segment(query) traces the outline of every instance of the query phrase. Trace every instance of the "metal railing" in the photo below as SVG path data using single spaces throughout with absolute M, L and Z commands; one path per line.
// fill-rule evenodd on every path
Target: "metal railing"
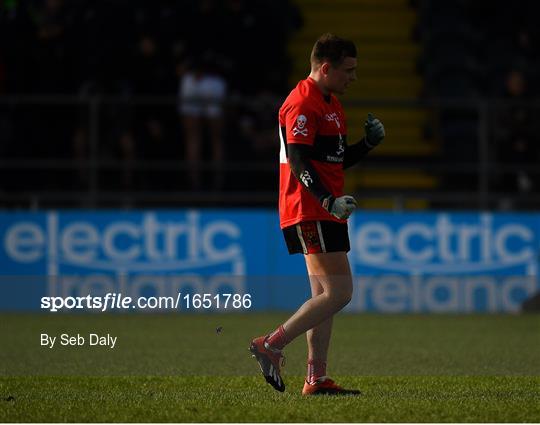
M 254 206 L 275 206 L 278 186 L 278 156 L 279 143 L 276 136 L 274 146 L 266 145 L 258 155 L 240 158 L 230 153 L 224 162 L 213 161 L 208 154 L 196 163 L 186 161 L 183 149 L 182 130 L 175 97 L 49 96 L 0 96 L 0 206 L 28 208 L 53 207 L 83 207 Z M 424 110 L 429 117 L 424 124 L 435 135 L 432 139 L 439 145 L 439 152 L 426 156 L 369 156 L 361 165 L 361 172 L 391 173 L 399 170 L 419 172 L 436 177 L 438 184 L 432 188 L 392 186 L 380 187 L 360 186 L 354 189 L 360 199 L 390 201 L 393 208 L 406 208 L 409 199 L 423 200 L 430 208 L 489 209 L 537 209 L 540 205 L 540 168 L 533 155 L 527 160 L 504 159 L 497 152 L 505 142 L 497 135 L 498 117 L 501 112 L 518 108 L 529 110 L 532 116 L 540 116 L 540 102 L 518 102 L 478 100 L 413 101 L 405 100 L 357 100 L 344 103 L 346 108 L 372 108 L 376 110 Z M 251 115 L 252 131 L 243 137 L 245 143 L 250 134 L 276 133 L 279 98 L 270 105 L 262 106 L 256 100 L 235 99 L 224 104 L 227 130 L 224 140 L 226 150 L 243 149 L 235 132 L 241 132 L 243 114 Z M 176 154 L 149 158 L 144 153 L 146 146 L 140 146 L 141 152 L 131 155 L 117 154 L 120 132 L 131 132 L 136 144 L 142 143 L 134 129 L 140 126 L 140 116 L 149 116 L 164 122 L 169 131 L 165 143 L 176 148 Z M 200 170 L 206 183 L 196 189 L 189 187 L 187 173 L 194 169 Z M 74 134 L 78 131 L 84 133 L 84 143 L 78 154 L 74 154 Z M 211 176 L 223 172 L 225 183 L 218 185 L 211 183 Z M 528 180 L 521 184 L 504 184 L 506 180 L 522 179 Z M 268 117 L 261 121 L 261 115 Z

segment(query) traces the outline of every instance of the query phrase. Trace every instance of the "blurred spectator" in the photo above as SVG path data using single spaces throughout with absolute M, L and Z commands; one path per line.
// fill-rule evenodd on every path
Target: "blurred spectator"
M 0 117 L 0 130 L 9 135 L 10 146 L 1 148 L 8 156 L 23 158 L 68 158 L 81 165 L 69 178 L 57 179 L 59 189 L 87 190 L 91 181 L 86 164 L 91 152 L 97 152 L 98 159 L 117 159 L 127 165 L 117 173 L 100 167 L 98 187 L 107 190 L 161 187 L 160 181 L 146 173 L 144 182 L 132 168 L 132 160 L 181 158 L 192 166 L 182 184 L 190 188 L 201 189 L 207 184 L 216 189 L 224 187 L 223 167 L 226 153 L 242 154 L 249 152 L 261 158 L 272 150 L 274 116 L 255 103 L 241 107 L 244 120 L 226 122 L 222 103 L 226 92 L 238 104 L 251 99 L 269 99 L 286 94 L 289 65 L 286 44 L 291 34 L 301 23 L 300 13 L 290 0 L 203 0 L 195 2 L 168 0 L 149 2 L 145 0 L 110 0 L 99 2 L 88 0 L 0 0 L 0 93 L 14 94 L 77 95 L 83 101 L 78 105 L 43 108 L 42 104 L 17 106 L 8 111 L 10 126 L 4 131 L 6 119 Z M 178 111 L 168 105 L 169 111 L 155 103 L 133 102 L 133 96 L 173 96 L 179 91 Z M 262 49 L 272 58 L 273 67 L 263 67 L 252 54 Z M 218 167 L 207 182 L 199 164 L 212 161 Z M 246 146 L 238 146 L 239 122 L 243 123 Z M 92 109 L 86 99 L 96 95 L 97 115 L 88 115 Z M 36 178 L 29 173 L 22 187 L 36 187 Z M 176 63 L 203 63 L 186 71 Z M 178 190 L 178 179 L 168 178 L 172 182 Z M 233 184 L 246 180 L 241 175 Z M 95 129 L 98 134 L 95 140 L 91 137 Z M 40 179 L 46 188 L 47 179 Z
M 215 166 L 213 173 L 213 186 L 215 190 L 222 187 L 224 178 L 222 169 L 224 158 L 223 133 L 223 107 L 227 86 L 226 81 L 216 72 L 208 61 L 195 62 L 181 77 L 179 92 L 179 110 L 181 117 L 184 131 L 185 153 L 185 159 L 189 164 L 188 176 L 191 188 L 198 190 L 202 188 L 201 172 L 200 167 L 202 159 L 203 143 L 207 135 L 210 142 L 211 158 Z

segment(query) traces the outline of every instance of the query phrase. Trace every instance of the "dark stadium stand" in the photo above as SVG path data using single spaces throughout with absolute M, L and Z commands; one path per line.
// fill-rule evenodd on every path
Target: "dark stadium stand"
M 276 107 L 288 90 L 289 60 L 285 49 L 290 35 L 301 23 L 301 18 L 289 0 L 266 1 L 218 0 L 157 2 L 116 0 L 95 2 L 88 0 L 16 0 L 0 2 L 0 92 L 7 96 L 0 103 L 0 131 L 2 160 L 17 158 L 22 161 L 53 161 L 48 163 L 25 163 L 10 172 L 11 178 L 0 182 L 0 193 L 23 198 L 22 205 L 27 205 L 28 200 L 24 193 L 38 191 L 50 198 L 52 192 L 72 191 L 75 200 L 78 192 L 93 191 L 97 196 L 116 191 L 192 191 L 183 173 L 185 136 L 177 110 L 177 95 L 182 77 L 202 63 L 224 80 L 227 87 L 227 112 L 223 139 L 228 162 L 269 160 L 276 153 L 275 134 Z M 243 170 L 232 168 L 224 191 L 249 190 L 251 183 L 243 178 Z M 266 191 L 275 191 L 276 169 L 261 167 L 258 177 L 259 189 Z M 134 163 L 135 161 L 170 161 L 165 166 Z M 209 162 L 209 147 L 204 142 L 202 159 Z M 101 167 L 94 178 L 88 168 L 97 164 Z M 67 201 L 51 200 L 49 204 L 78 205 Z M 206 178 L 204 189 L 212 189 L 211 178 Z M 211 165 L 202 164 L 207 175 L 212 173 Z M 165 195 L 166 200 L 156 201 L 166 205 L 172 195 Z M 111 195 L 111 202 L 117 202 L 118 197 Z M 6 160 L 4 167 L 15 167 Z M 268 142 L 271 127 L 272 145 Z M 71 171 L 75 163 L 81 166 Z
M 472 107 L 464 108 L 459 105 L 439 108 L 439 128 L 445 159 L 451 163 L 458 161 L 475 162 L 479 160 L 481 126 L 484 125 L 490 141 L 486 149 L 488 156 L 487 160 L 496 168 L 515 161 L 519 156 L 519 152 L 526 150 L 531 159 L 538 158 L 538 133 L 532 132 L 531 119 L 523 118 L 538 112 L 538 107 L 514 104 L 512 114 L 521 115 L 521 119 L 501 119 L 503 111 L 509 112 L 507 107 L 499 107 L 494 99 L 508 99 L 518 103 L 538 96 L 539 92 L 532 77 L 539 72 L 540 45 L 537 21 L 540 5 L 533 1 L 513 1 L 510 8 L 507 1 L 414 1 L 419 16 L 416 34 L 423 47 L 417 66 L 424 79 L 424 99 L 469 101 Z M 512 172 L 491 176 L 489 183 L 498 191 L 516 191 L 520 193 L 538 192 L 538 175 L 531 175 L 525 170 L 525 180 L 517 174 Z M 471 178 L 465 174 L 459 178 L 455 176 L 446 179 L 446 188 L 465 189 L 471 185 Z M 489 102 L 489 106 L 480 111 L 477 106 L 482 101 Z M 493 207 L 505 207 L 499 203 L 494 202 Z M 482 124 L 484 118 L 489 124 Z
M 358 80 L 343 99 L 349 118 L 349 141 L 360 139 L 368 111 L 383 119 L 388 137 L 360 166 L 348 172 L 346 191 L 359 195 L 363 208 L 531 208 L 540 204 L 538 162 L 540 158 L 538 137 L 540 46 L 537 21 L 539 2 L 522 0 L 513 2 L 478 0 L 435 1 L 431 0 L 219 0 L 150 2 L 142 0 L 12 0 L 0 2 L 0 166 L 0 191 L 5 206 L 48 206 L 113 205 L 127 198 L 125 205 L 238 204 L 274 205 L 277 175 L 276 110 L 292 86 L 309 73 L 309 52 L 317 36 L 328 31 L 353 39 L 358 45 Z M 193 184 L 186 148 L 195 133 L 187 131 L 179 102 L 183 78 L 193 72 L 206 73 L 226 88 L 223 124 L 218 138 L 223 142 L 224 161 L 219 158 L 211 138 L 212 126 L 203 126 L 202 161 L 196 165 L 203 175 L 200 188 Z M 212 178 L 217 168 L 224 168 L 225 180 Z M 245 194 L 257 190 L 257 202 Z

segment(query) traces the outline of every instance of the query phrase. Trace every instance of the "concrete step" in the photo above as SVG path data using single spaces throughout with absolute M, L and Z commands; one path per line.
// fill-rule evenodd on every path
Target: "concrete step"
M 417 98 L 421 91 L 423 86 L 423 82 L 421 78 L 415 75 L 409 75 L 409 78 L 404 78 L 392 76 L 368 77 L 360 78 L 348 87 L 346 94 L 342 98 L 343 101 L 357 99 L 413 99 Z M 296 71 L 291 74 L 291 87 L 295 85 L 300 80 L 306 78 L 308 74 L 308 70 Z
M 343 100 L 352 99 L 375 99 L 402 98 L 413 99 L 417 98 L 421 91 L 424 82 L 418 76 L 408 78 L 392 77 L 381 77 L 379 78 L 375 77 L 358 79 L 357 81 L 350 85 L 345 96 L 343 96 Z
M 409 41 L 405 42 L 395 43 L 373 42 L 363 44 L 362 42 L 357 42 L 358 58 L 361 60 L 369 61 L 386 60 L 390 59 L 394 60 L 413 61 L 420 55 L 421 47 Z
M 428 201 L 424 199 L 406 198 L 398 201 L 387 198 L 376 198 L 362 199 L 362 191 L 359 191 L 356 198 L 360 209 L 389 210 L 397 209 L 399 210 L 403 209 L 410 210 L 426 210 L 430 205 Z
M 362 25 L 362 23 L 358 23 L 353 27 L 344 26 L 340 23 L 332 24 L 327 23 L 326 25 L 319 25 L 312 27 L 305 27 L 298 36 L 302 42 L 307 41 L 313 44 L 318 37 L 323 33 L 328 32 L 334 33 L 344 38 L 350 39 L 356 42 L 366 39 L 374 41 L 399 42 L 405 42 L 411 39 L 412 31 L 412 26 L 405 26 L 399 25 L 387 27 L 384 25 L 380 26 L 376 25 Z
M 382 8 L 389 8 L 393 9 L 398 8 L 408 8 L 409 6 L 410 0 L 294 0 L 295 3 L 304 10 L 310 9 L 316 9 L 324 7 L 332 7 L 336 9 L 340 9 L 346 7 L 353 7 L 351 6 L 369 8 L 379 10 Z
M 394 158 L 398 157 L 403 158 L 428 158 L 439 153 L 439 149 L 428 143 L 424 143 L 420 144 L 415 141 L 409 143 L 405 140 L 401 140 L 402 143 L 398 146 L 397 144 L 391 145 L 385 141 L 385 144 L 371 153 L 370 152 L 370 157 L 377 158 Z
M 403 125 L 408 126 L 423 125 L 426 121 L 429 114 L 429 110 L 404 108 L 386 107 L 366 107 L 350 106 L 345 103 L 344 106 L 348 119 L 351 123 L 359 120 L 363 124 L 369 112 L 373 113 L 377 117 L 386 124 L 391 122 L 395 125 Z
M 392 72 L 398 74 L 412 74 L 417 75 L 416 70 L 416 64 L 409 60 L 396 60 L 390 59 L 366 60 L 361 55 L 358 59 L 357 75 L 363 74 L 361 75 L 372 73 L 379 75 Z
M 357 81 L 352 83 L 347 90 L 347 93 L 352 93 L 357 94 L 361 89 L 353 86 L 363 86 L 358 82 L 363 81 L 370 81 L 380 79 L 400 79 L 404 83 L 408 82 L 417 86 L 419 77 L 417 73 L 412 70 L 402 71 L 390 68 L 382 68 L 378 70 L 364 69 L 358 69 L 356 74 L 357 78 Z M 309 69 L 305 64 L 304 67 L 292 69 L 291 77 L 298 81 L 305 78 L 309 73 Z
M 348 90 L 347 95 L 342 97 L 343 99 L 372 100 L 374 99 L 383 101 L 386 100 L 398 100 L 402 99 L 407 100 L 416 99 L 420 92 L 420 85 L 415 83 L 399 81 L 395 84 L 385 83 L 387 82 L 375 83 L 377 82 L 371 83 L 367 82 L 363 84 L 357 82 L 358 88 L 357 90 L 353 90 L 351 85 Z M 302 78 L 293 76 L 291 87 L 292 87 Z M 302 76 L 303 79 L 307 74 L 307 73 Z
M 404 78 L 412 77 L 417 78 L 416 66 L 414 62 L 403 60 L 367 60 L 362 57 L 358 57 L 357 77 L 360 79 L 364 77 L 370 77 L 387 76 L 385 77 L 398 76 Z M 295 61 L 293 68 L 295 74 L 307 72 L 310 65 L 306 59 L 301 61 Z
M 397 140 L 399 134 L 399 139 L 419 140 L 418 141 L 423 140 L 423 134 L 422 130 L 419 126 L 415 126 L 408 123 L 402 124 L 388 119 L 384 119 L 384 123 L 387 140 Z M 357 138 L 362 137 L 364 133 L 364 119 L 348 119 L 348 129 L 347 133 L 352 137 Z
M 420 53 L 420 47 L 412 42 L 404 41 L 398 43 L 376 42 L 366 42 L 368 41 L 357 40 L 358 60 L 361 62 L 371 62 L 386 61 L 390 60 L 395 61 L 405 61 L 414 62 Z M 299 61 L 309 65 L 309 59 L 312 49 L 317 37 L 313 37 L 300 42 L 297 40 L 290 43 L 288 51 L 294 61 Z
M 355 169 L 348 173 L 346 179 L 348 189 L 354 191 L 361 191 L 362 188 L 381 189 L 432 189 L 437 187 L 439 183 L 437 178 L 420 170 L 401 170 L 397 169 L 387 170 L 369 170 Z
M 433 142 L 418 140 L 420 139 L 411 139 L 401 138 L 399 134 L 392 134 L 392 136 L 388 136 L 380 146 L 370 154 L 370 156 L 383 158 L 384 157 L 428 157 L 436 154 L 439 152 L 439 148 Z
M 379 79 L 399 79 L 404 83 L 409 82 L 417 87 L 419 76 L 414 70 L 406 70 L 404 66 L 402 71 L 393 68 L 365 69 L 359 68 L 356 73 L 357 81 L 352 83 L 347 90 L 347 93 L 359 94 L 358 93 L 363 85 L 358 82 L 365 81 L 371 81 Z M 295 67 L 291 72 L 292 81 L 298 81 L 305 78 L 309 73 L 310 70 L 308 64 L 297 64 L 298 68 Z M 360 87 L 354 87 L 358 85 Z
M 320 29 L 327 26 L 342 25 L 343 31 L 355 26 L 378 26 L 386 28 L 393 26 L 405 26 L 410 27 L 414 26 L 417 21 L 417 16 L 414 10 L 408 8 L 387 10 L 373 9 L 368 9 L 358 6 L 353 5 L 352 7 L 334 8 L 323 8 L 319 9 L 313 8 L 306 9 L 303 14 L 304 22 L 303 29 L 316 27 Z
M 358 66 L 356 75 L 358 80 L 378 78 L 392 78 L 396 77 L 405 80 L 414 80 L 418 78 L 414 65 L 410 64 L 407 64 L 400 68 L 399 67 L 391 68 L 393 67 L 369 68 L 365 68 Z
M 374 151 L 371 155 L 384 157 L 387 156 L 425 156 L 432 155 L 440 151 L 440 147 L 437 141 L 425 139 L 423 131 L 424 125 L 429 118 L 428 112 L 423 110 L 395 109 L 396 108 L 374 108 L 344 107 L 348 118 L 348 139 L 352 144 L 364 136 L 365 131 L 364 126 L 365 120 L 368 112 L 371 112 L 384 123 L 386 132 L 386 137 L 383 144 Z

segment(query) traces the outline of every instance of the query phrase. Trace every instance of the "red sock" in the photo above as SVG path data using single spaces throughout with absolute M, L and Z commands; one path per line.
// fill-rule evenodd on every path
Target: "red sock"
M 278 328 L 267 337 L 266 342 L 273 348 L 278 350 L 282 350 L 286 344 L 287 345 L 290 342 L 286 335 L 282 324 Z
M 326 375 L 326 363 L 320 360 L 316 360 L 310 359 L 308 360 L 307 377 L 307 382 L 312 383 L 318 379 Z

